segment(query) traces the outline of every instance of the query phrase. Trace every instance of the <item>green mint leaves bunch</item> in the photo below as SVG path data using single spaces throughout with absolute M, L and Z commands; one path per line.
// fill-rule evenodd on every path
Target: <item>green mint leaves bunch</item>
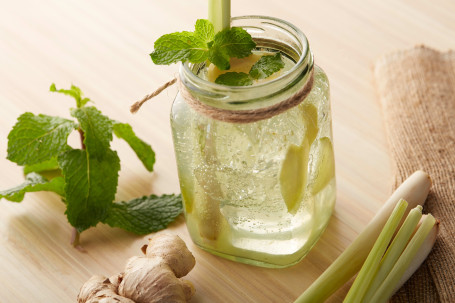
M 120 169 L 120 160 L 116 152 L 110 148 L 110 143 L 113 139 L 113 134 L 128 143 L 148 171 L 153 171 L 155 156 L 151 146 L 136 136 L 130 125 L 109 119 L 93 106 L 86 106 L 90 99 L 84 98 L 80 89 L 74 85 L 68 90 L 63 89 L 57 90 L 53 83 L 49 90 L 69 95 L 75 99 L 77 107 L 71 109 L 71 114 L 77 121 L 45 115 L 35 115 L 28 112 L 21 115 L 8 136 L 8 159 L 24 167 L 25 181 L 20 185 L 5 191 L 0 191 L 0 197 L 15 202 L 22 201 L 26 192 L 45 191 L 54 192 L 61 196 L 67 207 L 66 214 L 69 222 L 79 233 L 101 222 L 139 234 L 147 234 L 164 228 L 182 212 L 182 204 L 180 195 L 164 195 L 160 197 L 153 195 L 126 202 L 114 202 L 118 181 L 118 173 Z M 68 136 L 74 131 L 78 131 L 81 138 L 81 149 L 72 148 L 67 143 Z M 49 179 L 44 176 L 53 175 Z
M 257 46 L 249 33 L 240 27 L 233 27 L 222 30 L 215 34 L 213 24 L 209 21 L 204 19 L 200 19 L 196 21 L 194 33 L 185 31 L 168 34 L 161 36 L 154 44 L 154 50 L 150 55 L 154 63 L 160 65 L 167 65 L 179 62 L 202 63 L 207 61 L 212 63 L 221 70 L 228 70 L 230 67 L 230 58 L 245 58 L 252 54 L 252 50 Z M 221 76 L 217 78 L 216 83 L 227 85 L 252 85 L 254 79 L 267 78 L 263 75 L 269 75 L 281 69 L 284 65 L 279 54 L 272 56 L 264 56 L 270 58 L 262 60 L 249 75 L 244 73 L 228 73 L 228 76 L 224 76 L 218 81 Z
M 233 57 L 242 58 L 249 56 L 256 45 L 249 34 L 244 29 L 237 27 L 227 28 L 215 34 L 213 24 L 209 21 L 204 19 L 200 19 L 196 21 L 194 32 L 183 31 L 164 35 L 154 42 L 154 50 L 150 55 L 154 63 L 160 65 L 167 65 L 179 62 L 201 63 L 209 60 L 221 70 L 226 70 L 230 68 L 229 58 Z

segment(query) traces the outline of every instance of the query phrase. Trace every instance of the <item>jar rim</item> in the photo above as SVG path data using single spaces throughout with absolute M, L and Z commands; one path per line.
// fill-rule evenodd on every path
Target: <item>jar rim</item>
M 269 26 L 273 26 L 279 29 L 279 31 L 292 35 L 295 40 L 299 43 L 298 59 L 294 66 L 287 72 L 272 80 L 250 86 L 228 86 L 215 83 L 204 79 L 195 74 L 192 69 L 193 65 L 186 62 L 181 65 L 180 72 L 180 77 L 184 85 L 192 92 L 200 93 L 203 91 L 209 91 L 218 96 L 233 94 L 240 95 L 253 91 L 255 92 L 274 87 L 279 88 L 302 78 L 302 73 L 308 73 L 313 66 L 313 58 L 309 46 L 308 40 L 302 31 L 292 24 L 284 20 L 275 17 L 256 15 L 247 15 L 243 16 L 233 17 L 230 22 L 234 23 L 237 21 L 260 21 L 260 23 Z M 216 98 L 218 102 L 205 102 L 212 106 L 219 107 L 224 107 L 223 103 L 234 101 L 229 98 Z M 251 103 L 262 98 L 267 97 L 267 95 L 259 96 L 254 99 L 242 100 Z M 257 26 L 245 26 L 239 25 L 247 30 L 262 29 Z M 242 103 L 235 99 L 237 104 Z

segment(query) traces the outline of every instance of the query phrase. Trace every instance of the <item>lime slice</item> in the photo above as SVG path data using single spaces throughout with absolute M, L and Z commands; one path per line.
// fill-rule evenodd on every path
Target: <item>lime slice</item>
M 310 171 L 311 189 L 311 193 L 314 195 L 320 191 L 334 178 L 335 174 L 335 166 L 333 149 L 332 144 L 330 138 L 324 137 L 319 139 L 314 153 L 315 160 L 314 158 Z
M 280 186 L 282 198 L 286 204 L 288 212 L 292 214 L 295 214 L 299 208 L 303 195 L 307 179 L 307 168 L 309 156 L 309 148 L 308 139 L 305 137 L 301 145 L 299 146 L 293 144 L 289 146 L 281 167 L 280 178 Z
M 319 129 L 318 128 L 318 113 L 317 109 L 313 104 L 309 103 L 303 105 L 303 114 L 305 122 L 306 130 L 306 137 L 307 135 L 309 145 L 311 145 L 315 139 L 317 135 Z

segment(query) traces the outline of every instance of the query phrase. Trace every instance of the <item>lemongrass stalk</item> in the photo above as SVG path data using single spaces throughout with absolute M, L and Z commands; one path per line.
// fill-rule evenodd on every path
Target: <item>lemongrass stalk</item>
M 407 208 L 408 204 L 405 200 L 400 200 L 396 206 L 381 232 L 361 269 L 348 293 L 344 300 L 345 303 L 361 302 L 367 291 L 369 286 L 377 272 L 383 256 Z
M 386 202 L 366 227 L 359 235 L 344 251 L 320 276 L 294 303 L 306 303 L 323 302 L 348 281 L 358 272 L 365 260 L 380 232 L 393 210 L 397 203 L 402 198 L 409 202 L 408 210 L 418 205 L 423 205 L 428 194 L 431 183 L 429 175 L 422 171 L 417 171 L 401 184 Z
M 206 171 L 204 176 L 200 175 L 196 173 L 196 178 L 205 191 L 205 197 L 197 202 L 199 205 L 196 210 L 200 219 L 199 230 L 201 237 L 207 240 L 216 240 L 221 232 L 223 224 L 225 220 L 219 209 L 219 201 L 213 197 L 220 197 L 221 193 L 220 184 L 218 179 L 213 173 Z M 230 27 L 231 11 L 231 5 L 230 0 L 209 0 L 208 5 L 208 19 L 213 24 L 215 33 Z M 213 132 L 209 132 L 205 145 L 202 151 L 203 159 L 207 164 L 217 158 L 217 153 L 216 146 L 213 134 L 216 130 L 211 131 Z M 204 127 L 199 128 L 204 130 Z
M 216 33 L 226 28 L 230 28 L 231 14 L 231 5 L 230 0 L 209 0 L 208 5 L 208 16 L 209 20 L 214 26 L 215 33 Z
M 435 224 L 419 250 L 416 255 L 412 260 L 409 266 L 397 285 L 395 285 L 394 293 L 400 289 L 404 284 L 422 264 L 428 256 L 432 249 L 436 240 L 439 229 L 439 223 L 440 223 L 437 219 Z M 423 218 L 428 215 L 423 215 L 422 219 Z
M 434 226 L 436 222 L 435 218 L 431 214 L 427 215 L 422 224 L 403 252 L 402 254 L 386 278 L 381 285 L 377 290 L 371 301 L 377 303 L 386 302 L 392 295 L 395 289 L 395 285 L 397 285 L 421 247 L 427 237 L 430 233 Z
M 415 208 L 411 210 L 399 231 L 390 245 L 381 261 L 379 269 L 372 282 L 369 286 L 367 292 L 363 298 L 363 302 L 372 302 L 371 299 L 375 293 L 378 288 L 382 283 L 399 258 L 411 238 L 412 238 L 414 231 L 422 216 L 422 206 L 419 205 Z
M 199 235 L 205 240 L 216 241 L 222 230 L 226 220 L 220 210 L 220 199 L 222 199 L 222 192 L 220 182 L 214 171 L 198 169 L 194 171 L 194 175 L 197 182 L 202 189 L 204 193 L 203 197 L 195 201 L 196 207 L 195 212 L 199 220 Z M 201 159 L 205 166 L 209 166 L 214 165 L 218 157 L 217 147 L 215 137 L 217 125 L 212 125 L 213 129 L 208 129 L 208 126 L 202 123 L 197 126 L 200 132 L 200 138 L 204 138 L 204 142 L 200 142 L 201 147 Z

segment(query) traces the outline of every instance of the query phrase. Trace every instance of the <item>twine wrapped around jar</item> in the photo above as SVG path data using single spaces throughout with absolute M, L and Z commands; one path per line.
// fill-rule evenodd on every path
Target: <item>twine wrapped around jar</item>
M 179 91 L 184 99 L 194 110 L 211 118 L 221 121 L 233 123 L 251 123 L 270 118 L 296 106 L 304 100 L 312 90 L 314 79 L 314 68 L 312 67 L 308 74 L 308 79 L 303 87 L 296 93 L 282 101 L 267 107 L 250 110 L 230 110 L 213 107 L 206 104 L 195 98 L 182 82 L 179 78 L 174 78 L 161 86 L 156 90 L 135 103 L 131 106 L 130 111 L 135 114 L 145 102 L 160 94 L 163 91 L 177 82 L 178 83 Z

